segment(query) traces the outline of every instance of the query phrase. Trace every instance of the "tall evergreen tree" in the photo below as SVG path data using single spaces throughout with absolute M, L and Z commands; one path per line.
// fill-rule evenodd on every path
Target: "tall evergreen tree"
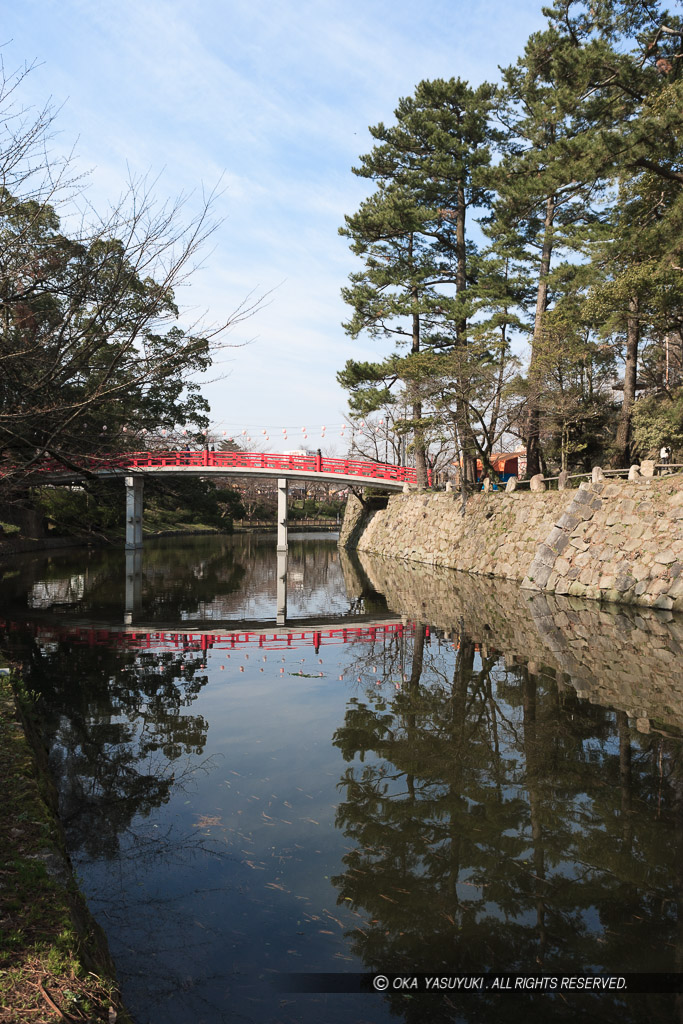
M 413 415 L 418 483 L 427 481 L 422 403 L 411 364 L 422 350 L 437 352 L 467 345 L 467 324 L 471 309 L 468 292 L 475 272 L 476 249 L 467 239 L 467 210 L 487 205 L 489 197 L 479 180 L 480 171 L 489 164 L 492 132 L 487 118 L 495 90 L 486 83 L 474 89 L 458 79 L 420 82 L 413 97 L 401 99 L 395 112 L 397 124 L 388 127 L 381 123 L 369 130 L 378 143 L 353 172 L 377 182 L 377 191 L 349 218 L 341 232 L 352 240 L 352 249 L 363 261 L 364 269 L 351 275 L 351 286 L 342 291 L 354 314 L 344 327 L 355 338 L 362 332 L 396 341 L 398 350 L 381 363 L 348 362 L 338 380 L 352 392 L 352 407 L 365 412 L 386 402 L 391 385 L 403 379 L 414 392 Z M 456 415 L 463 440 L 471 434 L 466 408 L 462 403 Z M 408 357 L 400 350 L 409 347 Z
M 593 120 L 586 125 L 585 147 L 593 162 L 595 176 L 609 182 L 616 192 L 614 215 L 602 245 L 586 252 L 598 271 L 598 286 L 593 292 L 606 331 L 624 343 L 623 402 L 611 458 L 619 466 L 630 462 L 631 420 L 635 402 L 640 342 L 651 332 L 665 333 L 681 324 L 679 283 L 683 262 L 683 130 L 680 115 L 683 98 L 683 19 L 671 15 L 655 0 L 601 0 L 588 4 L 580 0 L 558 0 L 547 12 L 557 30 L 579 47 L 584 66 L 585 89 L 593 109 Z
M 683 277 L 671 260 L 668 237 L 676 220 L 677 187 L 670 182 L 664 182 L 648 171 L 639 174 L 624 182 L 620 189 L 609 236 L 592 250 L 592 264 L 597 270 L 590 297 L 591 316 L 602 324 L 602 334 L 613 341 L 623 353 L 623 397 L 610 460 L 615 466 L 628 466 L 632 459 L 632 418 L 639 379 L 640 353 L 644 343 L 662 338 L 683 324 Z
M 600 121 L 601 97 L 591 95 L 591 59 L 578 40 L 552 26 L 530 37 L 518 62 L 503 70 L 504 86 L 499 114 L 507 132 L 503 158 L 493 177 L 499 193 L 496 218 L 506 231 L 517 232 L 537 277 L 532 324 L 526 419 L 527 472 L 532 476 L 541 471 L 540 429 L 542 376 L 539 372 L 539 352 L 542 344 L 545 314 L 551 302 L 553 258 L 577 248 L 587 224 L 598 220 L 591 206 L 600 199 L 605 180 L 596 169 L 596 156 L 585 142 L 587 130 Z

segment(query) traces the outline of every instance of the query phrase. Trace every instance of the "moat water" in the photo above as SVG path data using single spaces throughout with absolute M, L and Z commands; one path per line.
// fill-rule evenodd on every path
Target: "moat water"
M 106 932 L 128 1007 L 138 1024 L 241 1022 L 300 1024 L 539 1021 L 657 1022 L 683 1019 L 675 995 L 592 991 L 342 992 L 322 974 L 344 975 L 352 988 L 357 974 L 518 972 L 616 975 L 683 971 L 683 622 L 680 617 L 525 594 L 511 586 L 414 565 L 339 553 L 334 537 L 291 538 L 287 570 L 287 625 L 275 625 L 278 575 L 274 537 L 164 539 L 148 543 L 135 564 L 120 551 L 72 551 L 17 558 L 0 566 L 0 652 L 22 667 L 27 686 L 39 694 L 71 859 L 92 911 Z

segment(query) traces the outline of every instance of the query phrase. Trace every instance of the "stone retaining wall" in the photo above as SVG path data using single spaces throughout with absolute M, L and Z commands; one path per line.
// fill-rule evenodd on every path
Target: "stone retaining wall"
M 652 479 L 640 478 L 630 481 L 600 481 L 582 484 L 578 490 L 532 493 L 519 491 L 481 493 L 470 497 L 463 516 L 459 494 L 441 492 L 401 494 L 390 498 L 386 509 L 366 513 L 355 499 L 350 498 L 339 544 L 366 551 L 515 581 L 528 589 L 666 609 L 683 610 L 683 474 Z

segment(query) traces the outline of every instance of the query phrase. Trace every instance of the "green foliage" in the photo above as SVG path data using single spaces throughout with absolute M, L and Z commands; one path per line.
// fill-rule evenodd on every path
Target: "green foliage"
M 145 528 L 153 530 L 171 530 L 178 526 L 198 525 L 207 526 L 226 532 L 232 532 L 233 518 L 241 518 L 244 511 L 239 493 L 231 488 L 217 489 L 212 482 L 178 477 L 150 478 L 146 481 L 144 499 L 145 512 L 144 516 Z M 125 506 L 122 482 L 91 481 L 81 488 L 45 487 L 33 491 L 33 502 L 45 518 L 54 534 L 60 536 L 80 536 L 92 534 L 114 537 L 122 536 L 125 525 Z
M 224 530 L 231 530 L 233 517 L 241 517 L 243 510 L 239 493 L 229 488 L 218 489 L 212 482 L 208 481 L 178 477 L 171 477 L 167 480 L 150 480 L 145 488 L 145 507 L 153 516 L 155 512 L 159 518 L 168 523 L 189 523 L 207 525 Z
M 671 445 L 674 455 L 673 462 L 681 461 L 679 456 L 683 449 L 683 386 L 679 386 L 671 391 L 647 396 L 637 402 L 633 414 L 633 451 L 642 457 L 658 457 L 661 446 Z
M 192 433 L 208 426 L 208 407 L 196 378 L 210 366 L 214 350 L 227 346 L 225 330 L 250 315 L 260 303 L 243 303 L 224 324 L 183 326 L 173 291 L 186 281 L 213 226 L 210 217 L 215 194 L 207 192 L 190 218 L 183 222 L 185 201 L 157 202 L 144 178 L 130 180 L 119 201 L 100 213 L 83 200 L 83 218 L 72 217 L 79 205 L 81 177 L 48 151 L 54 114 L 48 107 L 34 115 L 17 100 L 26 71 L 8 75 L 0 64 L 0 478 L 4 496 L 20 496 L 33 465 L 47 457 L 68 468 L 97 465 L 97 458 L 113 451 L 148 448 L 150 435 L 165 436 L 178 425 Z M 60 216 L 65 206 L 70 219 Z
M 208 341 L 201 338 L 189 338 L 175 325 L 163 334 L 157 328 L 177 315 L 171 290 L 144 275 L 132 252 L 118 239 L 101 235 L 75 240 L 62 233 L 56 211 L 49 206 L 19 201 L 4 189 L 0 191 L 0 241 L 5 255 L 0 268 L 0 296 L 4 312 L 0 338 L 0 459 L 16 468 L 44 453 L 67 461 L 106 450 L 112 443 L 127 448 L 138 431 L 190 421 L 205 425 L 207 406 L 188 375 L 204 370 L 210 362 Z M 31 288 L 19 287 L 20 276 L 30 274 Z
M 412 400 L 416 452 L 432 425 L 450 426 L 460 452 L 485 458 L 498 438 L 512 431 L 527 442 L 529 473 L 547 459 L 566 465 L 611 457 L 627 460 L 636 390 L 657 385 L 641 372 L 643 349 L 660 347 L 665 334 L 683 338 L 683 18 L 669 14 L 658 2 L 559 0 L 545 11 L 547 27 L 531 35 L 519 60 L 502 71 L 502 87 L 470 86 L 460 80 L 420 82 L 413 96 L 399 101 L 394 124 L 369 129 L 378 143 L 353 172 L 376 182 L 376 190 L 342 228 L 363 264 L 342 294 L 353 310 L 345 330 L 394 343 L 394 352 L 375 362 L 349 361 L 337 379 L 349 391 L 352 413 L 361 417 L 392 404 L 398 387 Z M 510 343 L 513 334 L 530 337 L 529 371 L 511 382 Z M 467 219 L 475 211 L 491 242 L 480 250 L 467 235 Z M 644 433 L 642 402 L 635 450 L 656 446 L 654 425 Z M 610 386 L 623 368 L 622 409 L 614 404 Z M 677 436 L 674 412 L 659 430 Z
M 341 293 L 354 312 L 344 327 L 353 338 L 363 334 L 392 342 L 396 348 L 388 358 L 376 363 L 349 361 L 337 378 L 349 392 L 353 414 L 364 416 L 394 402 L 397 385 L 412 406 L 413 443 L 420 483 L 426 483 L 425 447 L 435 414 L 443 410 L 447 422 L 455 424 L 463 443 L 474 452 L 476 444 L 470 424 L 471 381 L 479 362 L 489 360 L 492 345 L 506 354 L 505 328 L 510 301 L 501 298 L 509 265 L 498 255 L 487 261 L 467 234 L 467 219 L 473 209 L 480 214 L 491 202 L 483 173 L 490 164 L 490 148 L 500 137 L 489 120 L 496 90 L 486 82 L 475 89 L 459 79 L 420 81 L 413 96 L 399 100 L 394 127 L 381 124 L 369 130 L 378 143 L 353 172 L 376 182 L 376 190 L 347 221 L 341 233 L 350 238 L 353 252 L 363 261 L 363 270 L 350 275 L 351 285 Z M 450 383 L 441 380 L 445 366 L 441 356 L 461 350 L 449 365 Z M 487 292 L 495 308 L 489 311 L 484 296 Z
M 294 502 L 288 510 L 288 515 L 291 520 L 295 520 L 309 518 L 328 517 L 336 519 L 337 515 L 343 514 L 343 506 L 340 502 L 322 500 L 310 497 L 300 502 Z
M 124 529 L 125 503 L 122 485 L 96 481 L 86 487 L 44 487 L 33 491 L 33 504 L 42 514 L 56 536 L 81 535 L 85 533 L 105 534 Z

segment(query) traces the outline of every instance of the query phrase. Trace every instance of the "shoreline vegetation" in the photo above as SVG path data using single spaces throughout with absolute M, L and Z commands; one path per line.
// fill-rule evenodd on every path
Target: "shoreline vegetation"
M 87 488 L 51 487 L 35 488 L 25 494 L 22 503 L 0 502 L 0 556 L 78 545 L 98 546 L 123 544 L 126 536 L 126 512 L 120 480 L 115 487 L 109 482 L 98 481 Z M 277 512 L 274 484 L 272 494 L 243 494 L 236 488 L 217 488 L 204 481 L 189 482 L 185 480 L 166 482 L 152 479 L 146 482 L 143 521 L 143 536 L 147 538 L 209 534 L 224 535 L 263 529 L 277 531 Z M 319 528 L 338 529 L 343 512 L 343 503 L 314 497 L 293 497 L 289 504 L 289 530 Z
M 119 1024 L 132 1024 L 132 1019 L 123 1005 L 113 963 L 103 931 L 91 915 L 73 874 L 57 812 L 57 800 L 40 734 L 33 697 L 25 691 L 19 675 L 0 663 L 0 766 L 5 811 L 0 822 L 0 1018 L 1 1024 L 50 1024 L 55 1021 Z

